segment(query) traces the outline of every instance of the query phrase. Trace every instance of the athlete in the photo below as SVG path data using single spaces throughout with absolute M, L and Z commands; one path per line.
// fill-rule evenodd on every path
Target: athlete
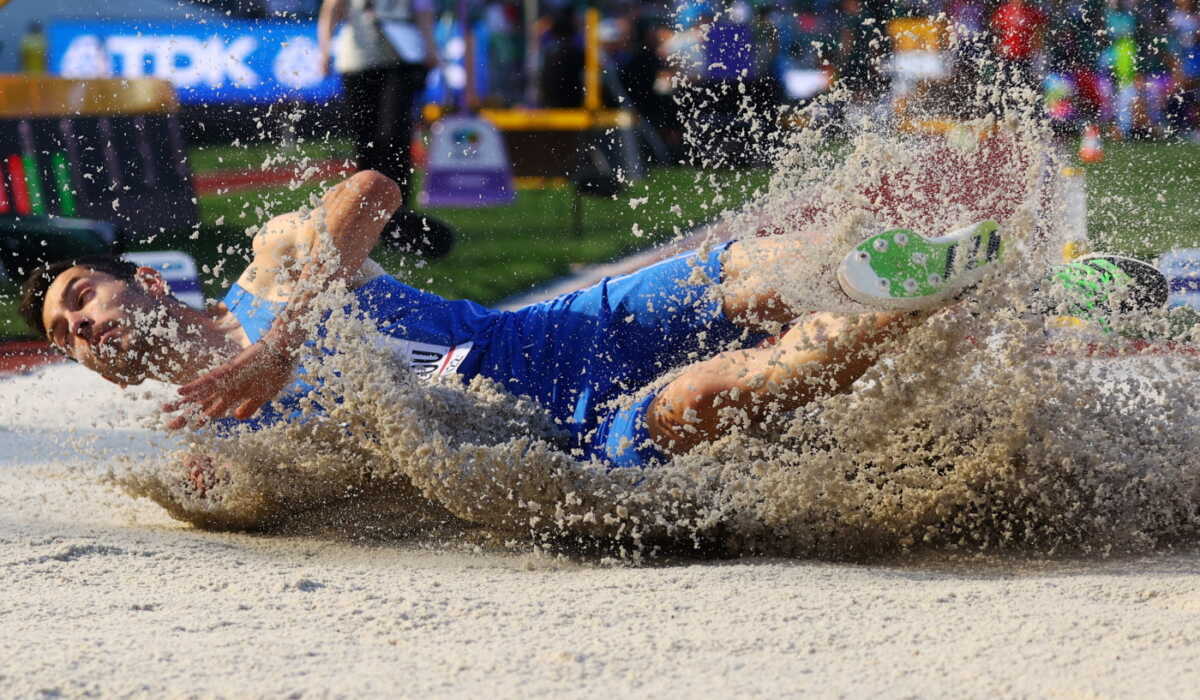
M 876 361 L 887 339 L 897 337 L 970 283 L 1000 254 L 1000 236 L 990 221 L 933 241 L 899 230 L 872 237 L 852 251 L 838 271 L 841 285 L 855 300 L 890 309 L 852 316 L 815 313 L 795 322 L 807 309 L 792 308 L 758 273 L 765 256 L 795 255 L 794 242 L 769 237 L 729 243 L 707 253 L 688 253 L 598 285 L 512 312 L 490 310 L 471 301 L 444 299 L 404 285 L 367 257 L 402 198 L 396 183 L 378 173 L 365 170 L 326 192 L 319 211 L 276 216 L 254 237 L 252 261 L 221 302 L 197 311 L 174 299 L 156 271 L 113 258 L 72 259 L 44 267 L 25 281 L 21 312 L 58 350 L 123 387 L 151 378 L 179 385 L 179 399 L 166 407 L 172 429 L 188 425 L 188 408 L 208 419 L 234 419 L 256 425 L 288 417 L 270 403 L 293 385 L 299 351 L 315 331 L 299 322 L 329 282 L 344 281 L 385 340 L 419 373 L 490 377 L 515 394 L 532 396 L 571 434 L 573 455 L 619 467 L 639 467 L 685 452 L 720 435 L 728 408 L 753 425 L 776 411 L 797 409 L 822 394 L 844 390 Z M 672 381 L 632 402 L 620 402 L 669 370 L 683 368 Z M 770 346 L 762 343 L 771 333 L 795 323 Z

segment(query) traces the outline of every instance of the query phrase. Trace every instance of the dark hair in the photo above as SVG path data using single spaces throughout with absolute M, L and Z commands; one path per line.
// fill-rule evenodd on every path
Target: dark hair
M 19 310 L 20 315 L 29 327 L 39 332 L 44 337 L 48 336 L 43 321 L 43 312 L 47 290 L 62 273 L 76 266 L 84 267 L 94 271 L 108 274 L 120 280 L 130 283 L 135 282 L 138 266 L 128 261 L 115 256 L 103 255 L 86 255 L 42 265 L 33 271 L 22 285 L 22 294 Z

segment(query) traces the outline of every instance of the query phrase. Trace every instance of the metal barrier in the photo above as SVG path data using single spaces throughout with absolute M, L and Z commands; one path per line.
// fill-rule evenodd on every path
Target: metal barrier
M 109 222 L 128 237 L 193 227 L 198 219 L 194 188 L 177 119 L 178 103 L 171 84 L 158 80 L 79 80 L 45 77 L 0 75 L 0 219 L 15 219 L 18 228 L 22 220 L 68 217 Z

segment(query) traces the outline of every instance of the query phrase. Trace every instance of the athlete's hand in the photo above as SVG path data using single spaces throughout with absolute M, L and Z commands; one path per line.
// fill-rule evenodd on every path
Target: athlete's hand
M 181 398 L 162 407 L 164 412 L 172 413 L 181 409 L 190 409 L 188 414 L 176 416 L 167 423 L 168 429 L 178 429 L 186 426 L 190 415 L 200 414 L 210 420 L 230 415 L 240 420 L 249 419 L 265 404 L 274 398 L 291 382 L 294 364 L 291 353 L 286 345 L 276 342 L 269 335 L 250 346 L 222 365 L 177 390 Z
M 217 465 L 212 456 L 201 453 L 189 453 L 182 458 L 181 463 L 184 473 L 184 483 L 192 492 L 201 497 L 206 496 L 207 492 L 225 480 L 224 475 L 218 470 Z M 225 464 L 223 469 L 227 471 L 229 467 Z

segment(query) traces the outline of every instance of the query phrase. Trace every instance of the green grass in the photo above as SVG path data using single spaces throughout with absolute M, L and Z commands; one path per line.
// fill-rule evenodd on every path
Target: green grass
M 1104 162 L 1085 166 L 1088 195 L 1088 229 L 1093 249 L 1120 252 L 1149 259 L 1168 249 L 1200 247 L 1200 144 L 1168 143 L 1107 143 Z
M 189 150 L 189 161 L 194 172 L 201 173 L 224 170 L 243 170 L 260 168 L 269 157 L 273 162 L 282 158 L 283 162 L 294 163 L 306 158 L 317 161 L 328 159 L 353 159 L 353 142 L 341 139 L 330 139 L 326 141 L 315 141 L 299 138 L 294 144 L 282 148 L 276 144 L 261 142 L 237 146 L 224 144 L 195 147 Z
M 32 334 L 17 313 L 17 306 L 19 301 L 18 288 L 7 282 L 0 282 L 0 337 L 26 336 Z

